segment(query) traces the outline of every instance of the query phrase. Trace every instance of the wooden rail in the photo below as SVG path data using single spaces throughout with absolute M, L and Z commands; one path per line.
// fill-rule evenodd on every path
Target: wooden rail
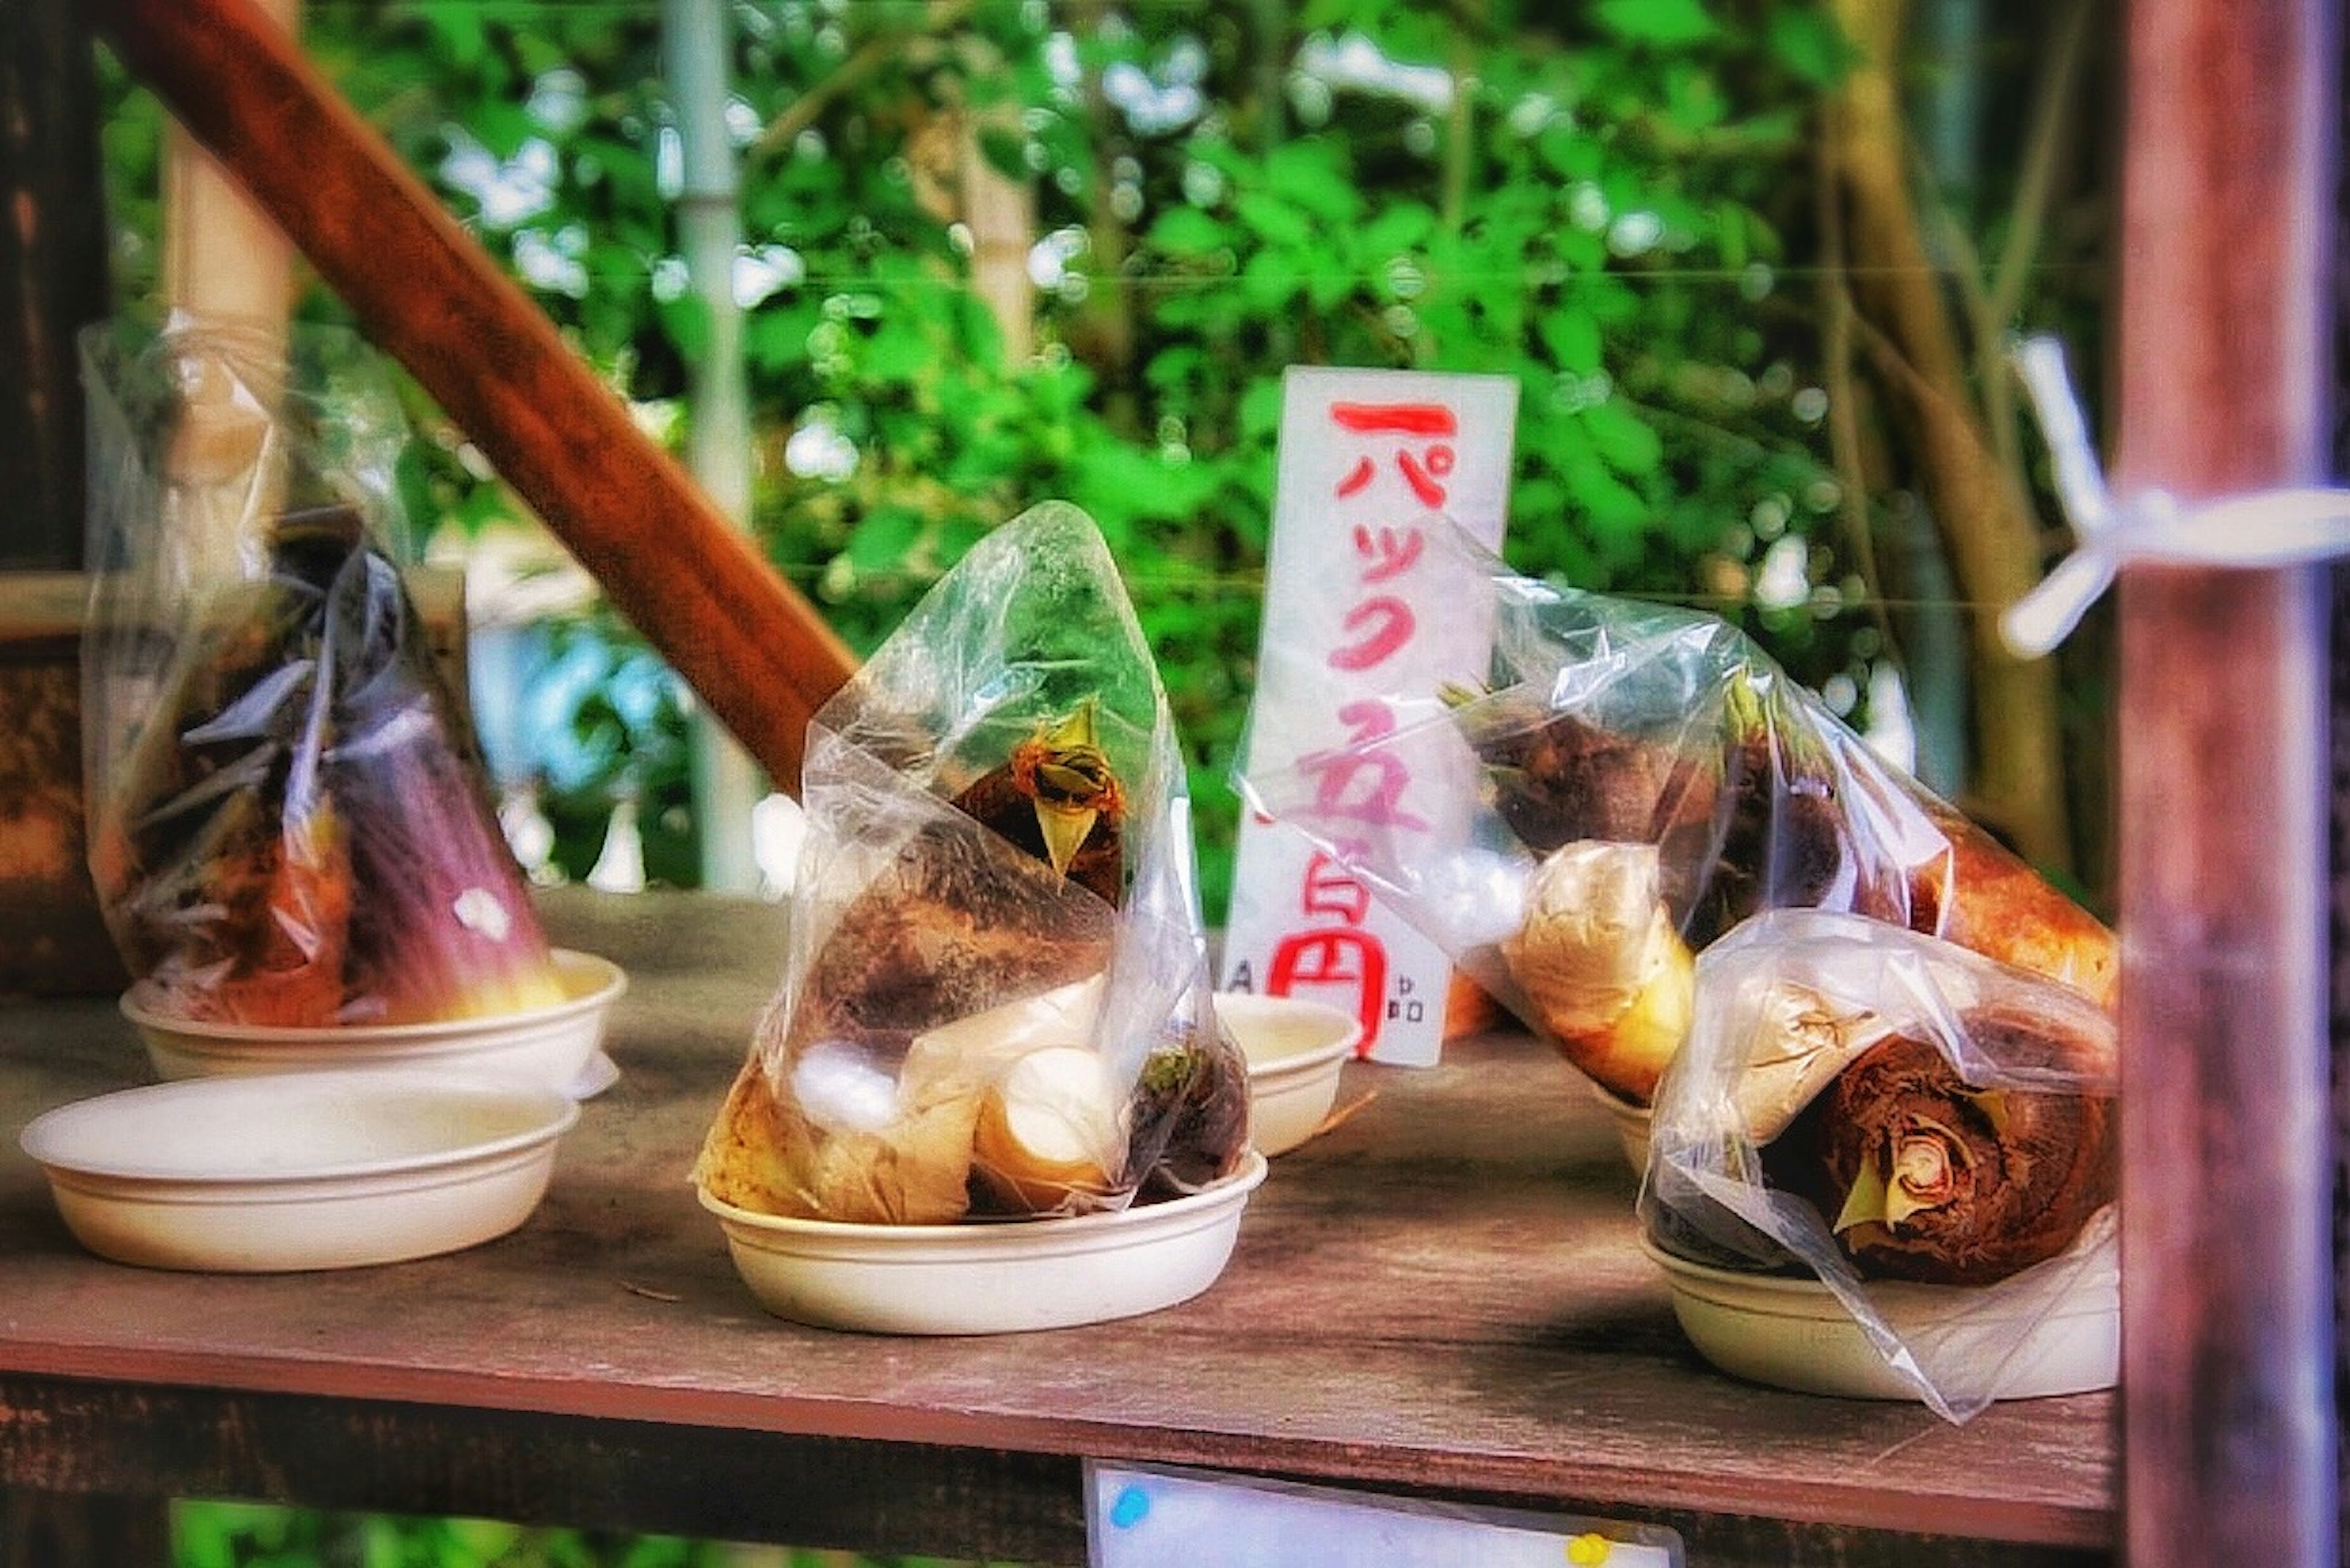
M 100 0 L 92 10 L 107 40 L 199 140 L 228 167 L 355 312 L 369 337 L 407 368 L 549 525 L 639 628 L 784 788 L 795 790 L 807 717 L 854 670 L 854 658 L 816 613 L 665 452 L 637 429 L 622 404 L 564 342 L 554 327 L 250 0 Z

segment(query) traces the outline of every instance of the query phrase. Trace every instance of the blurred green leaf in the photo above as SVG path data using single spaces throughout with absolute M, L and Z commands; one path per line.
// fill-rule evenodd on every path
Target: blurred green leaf
M 1619 474 L 1643 476 L 1656 472 L 1662 458 L 1662 441 L 1654 430 L 1617 400 L 1610 400 L 1587 407 L 1581 414 L 1584 425 L 1603 459 Z
M 862 350 L 861 360 L 867 374 L 881 381 L 911 380 L 925 372 L 937 359 L 937 350 L 927 334 L 917 325 L 894 311 L 884 317 L 878 331 Z
M 1601 0 L 1592 8 L 1596 21 L 1624 41 L 1669 47 L 1681 46 L 1711 38 L 1719 30 L 1719 25 L 1700 0 Z
M 1312 241 L 1315 233 L 1303 213 L 1277 193 L 1249 192 L 1237 196 L 1234 204 L 1237 213 L 1258 235 L 1275 244 L 1292 248 L 1303 248 Z
M 924 530 L 924 519 L 919 511 L 908 507 L 890 507 L 875 512 L 864 519 L 852 533 L 847 553 L 850 562 L 864 572 L 892 570 L 903 567 Z
M 1586 376 L 1601 368 L 1602 335 L 1597 321 L 1583 310 L 1558 306 L 1543 313 L 1537 328 L 1555 366 L 1563 372 Z
M 1832 16 L 1823 8 L 1807 5 L 1774 10 L 1764 25 L 1764 41 L 1771 56 L 1802 80 L 1822 89 L 1837 85 L 1857 60 L 1857 52 Z
M 1224 225 L 1195 206 L 1173 206 L 1162 212 L 1148 231 L 1149 243 L 1174 254 L 1183 255 L 1202 255 L 1219 249 L 1227 242 Z

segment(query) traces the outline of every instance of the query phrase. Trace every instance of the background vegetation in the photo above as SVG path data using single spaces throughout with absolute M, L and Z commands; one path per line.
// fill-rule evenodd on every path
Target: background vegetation
M 233 1503 L 182 1504 L 174 1509 L 173 1528 L 176 1568 L 986 1568 L 982 1564 L 927 1557 L 868 1557 L 848 1552 L 694 1542 L 673 1537 L 526 1527 L 490 1521 L 429 1519 L 354 1514 Z
M 2002 334 L 2028 321 L 2090 334 L 2099 240 L 2094 138 L 2061 111 L 2083 97 L 2086 0 L 2047 19 L 1980 0 L 1900 33 L 1904 6 L 1850 0 L 1605 0 L 1569 8 L 1504 0 L 735 0 L 731 124 L 743 165 L 743 247 L 735 263 L 758 457 L 752 521 L 771 555 L 862 649 L 983 532 L 1048 496 L 1086 506 L 1123 562 L 1194 757 L 1211 919 L 1221 911 L 1234 808 L 1224 778 L 1250 689 L 1282 365 L 1298 360 L 1506 374 L 1522 389 L 1508 555 L 1518 566 L 1592 587 L 1695 601 L 1742 623 L 1861 725 L 1895 692 L 1919 740 L 1918 770 L 2059 872 L 2098 857 L 2071 825 L 2102 818 L 2012 774 L 2019 762 L 2049 774 L 2061 744 L 2053 680 L 2006 691 L 1975 605 L 2040 568 L 2018 433 L 1993 361 Z M 679 126 L 654 0 L 321 0 L 306 18 L 307 47 L 660 432 L 682 441 L 689 369 L 710 337 L 678 246 Z M 561 867 L 585 873 L 615 792 L 638 801 L 655 876 L 692 878 L 682 712 L 619 626 L 592 622 L 534 650 L 577 699 L 535 749 Z M 429 432 L 407 479 L 416 515 L 463 533 L 500 528 L 517 504 L 421 400 Z M 107 133 L 126 283 L 151 275 L 156 114 L 127 91 Z

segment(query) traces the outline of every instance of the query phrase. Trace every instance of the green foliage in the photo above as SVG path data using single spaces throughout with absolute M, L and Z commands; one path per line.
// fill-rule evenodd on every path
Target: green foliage
M 766 270 L 743 327 L 761 460 L 754 520 L 767 550 L 861 650 L 979 536 L 1040 499 L 1066 497 L 1094 514 L 1127 570 L 1193 757 L 1211 919 L 1220 916 L 1234 807 L 1224 782 L 1251 683 L 1282 365 L 1300 361 L 1497 373 L 1522 389 L 1509 553 L 1519 566 L 1597 588 L 1703 601 L 1756 629 L 1808 680 L 1865 669 L 1877 649 L 1859 587 L 1829 529 L 1842 499 L 1825 461 L 1811 303 L 1780 271 L 1810 220 L 1807 127 L 1819 92 L 1843 69 L 1846 46 L 1816 0 L 1604 0 L 1586 7 L 1388 0 L 1121 6 L 1107 0 L 977 0 L 964 6 L 736 0 L 736 109 L 746 133 L 793 113 L 796 133 L 752 149 L 742 188 L 746 253 Z M 311 49 L 482 238 L 506 257 L 580 351 L 675 438 L 686 369 L 708 346 L 707 320 L 682 293 L 654 7 L 353 0 L 314 16 Z M 982 116 L 981 153 L 998 170 L 1034 176 L 1037 352 L 1014 364 L 974 289 L 969 235 L 953 223 L 953 117 Z M 421 401 L 433 441 L 407 480 L 419 514 L 477 527 L 512 504 Z M 1753 599 L 1764 554 L 1784 535 L 1799 540 L 1814 592 L 1765 613 Z M 1380 67 L 1367 74 L 1306 67 L 1350 49 Z M 583 711 L 574 728 L 601 735 L 615 715 Z M 122 148 L 118 176 L 145 177 Z
M 235 1502 L 190 1501 L 172 1506 L 173 1568 L 987 1568 L 983 1564 L 931 1557 L 880 1556 L 789 1548 L 743 1548 L 668 1536 L 525 1526 L 481 1519 L 440 1519 L 339 1512 Z

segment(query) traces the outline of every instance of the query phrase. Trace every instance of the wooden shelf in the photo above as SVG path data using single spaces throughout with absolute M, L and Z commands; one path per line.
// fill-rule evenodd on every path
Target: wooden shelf
M 1694 1563 L 2106 1562 L 2116 1530 L 2109 1396 L 2005 1404 L 1957 1428 L 1912 1406 L 1825 1400 L 1750 1387 L 1708 1370 L 1679 1338 L 1661 1279 L 1635 1249 L 1634 1180 L 1580 1081 L 1523 1035 L 1480 1037 L 1428 1072 L 1351 1064 L 1340 1101 L 1375 1097 L 1340 1128 L 1275 1163 L 1225 1275 L 1205 1296 L 1163 1314 L 1078 1330 L 982 1339 L 892 1339 L 803 1329 L 764 1315 L 739 1283 L 685 1174 L 775 978 L 783 915 L 772 907 L 678 894 L 619 899 L 573 891 L 547 900 L 557 940 L 615 958 L 632 976 L 611 1045 L 623 1074 L 567 1142 L 546 1205 L 515 1235 L 462 1254 L 375 1270 L 285 1277 L 183 1276 L 109 1266 L 76 1248 L 12 1137 L 0 1169 L 0 1484 L 54 1493 L 224 1494 L 1046 1562 L 1085 1559 L 1079 1463 L 1085 1457 L 1209 1466 L 1409 1493 L 1657 1521 L 1683 1532 Z M 44 1108 L 151 1075 L 111 1002 L 87 1000 L 0 1008 L 0 1096 L 11 1130 Z

